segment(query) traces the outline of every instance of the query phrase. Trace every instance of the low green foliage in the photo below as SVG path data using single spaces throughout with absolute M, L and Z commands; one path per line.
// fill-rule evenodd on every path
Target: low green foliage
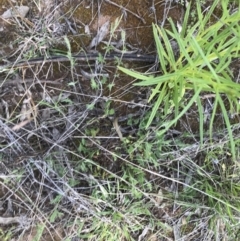
M 232 74 L 229 68 L 230 63 L 232 59 L 240 56 L 240 30 L 238 22 L 240 15 L 240 11 L 231 14 L 228 8 L 230 1 L 222 1 L 222 15 L 218 22 L 213 23 L 210 18 L 216 7 L 219 1 L 215 0 L 208 12 L 204 15 L 201 9 L 200 3 L 197 3 L 198 22 L 188 29 L 188 20 L 191 7 L 189 3 L 181 30 L 177 28 L 170 18 L 171 31 L 153 24 L 153 31 L 158 55 L 161 74 L 157 76 L 147 75 L 119 67 L 121 71 L 137 79 L 143 81 L 133 84 L 137 86 L 155 86 L 152 90 L 149 101 L 154 100 L 152 111 L 145 128 L 149 127 L 160 107 L 164 105 L 164 111 L 163 115 L 168 115 L 171 108 L 174 112 L 175 116 L 173 120 L 162 124 L 163 129 L 161 133 L 164 133 L 180 119 L 191 107 L 193 103 L 197 103 L 199 115 L 201 141 L 203 141 L 203 108 L 200 96 L 200 93 L 215 93 L 215 101 L 210 123 L 210 131 L 212 130 L 217 108 L 218 106 L 222 111 L 231 141 L 233 159 L 235 151 L 231 128 L 225 103 L 221 94 L 225 94 L 232 108 L 239 109 L 238 97 L 240 96 L 240 85 L 232 80 Z M 183 107 L 183 102 L 188 91 L 193 91 L 192 97 L 188 100 L 188 104 Z

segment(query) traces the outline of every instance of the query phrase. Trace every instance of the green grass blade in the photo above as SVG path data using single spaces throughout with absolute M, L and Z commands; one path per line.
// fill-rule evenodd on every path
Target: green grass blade
M 169 68 L 175 70 L 175 72 L 177 68 L 174 54 L 173 49 L 173 47 L 171 45 L 171 41 L 169 41 L 169 39 L 165 30 L 162 27 L 160 34 L 161 32 L 161 36 L 164 43 L 165 49 L 166 47 L 166 53 L 165 51 L 166 55 L 165 58 L 166 58 L 168 62 Z
M 129 69 L 118 66 L 119 71 L 120 70 L 126 74 L 140 80 L 144 80 L 144 82 L 146 81 L 147 83 L 153 79 L 155 78 L 151 75 L 145 75 L 142 73 L 140 73 L 135 71 L 129 70 Z M 139 82 L 138 84 L 136 83 L 135 85 L 139 85 Z M 150 84 L 149 84 L 147 85 L 152 85 Z
M 158 84 L 163 82 L 168 81 L 170 82 L 176 78 L 179 78 L 177 77 L 181 76 L 182 71 L 180 71 L 172 73 L 159 76 L 155 77 L 149 78 L 145 81 L 140 82 L 136 83 L 133 84 L 136 86 L 148 86 Z M 133 77 L 135 77 L 134 75 Z
M 167 71 L 166 66 L 169 64 L 166 61 L 164 56 L 167 56 L 167 53 L 166 53 L 164 48 L 163 47 L 161 42 L 160 39 L 162 37 L 161 33 L 161 29 L 156 25 L 153 24 L 152 27 L 153 25 L 153 30 L 154 38 L 157 50 L 158 58 L 159 58 L 159 62 L 161 70 L 165 73 L 167 73 Z
M 173 32 L 173 36 L 177 42 L 179 47 L 180 55 L 183 55 L 191 66 L 193 68 L 195 68 L 195 66 L 193 62 L 191 56 L 190 58 L 188 51 L 187 52 L 188 41 L 187 43 L 186 39 L 182 38 L 178 32 L 175 26 L 175 25 L 171 19 L 169 21 L 171 25 Z M 181 60 L 181 57 L 180 58 Z M 179 62 L 178 63 L 179 65 Z
M 189 109 L 192 105 L 197 99 L 199 95 L 202 90 L 201 88 L 198 88 L 194 95 L 189 101 L 188 103 L 184 108 L 179 114 L 179 115 L 172 120 L 167 123 L 165 123 L 160 127 L 164 127 L 164 129 L 159 132 L 159 136 L 160 135 L 164 134 L 167 130 L 169 130 L 170 127 L 177 123 L 177 122 Z
M 185 12 L 183 21 L 182 25 L 182 29 L 181 34 L 180 32 L 181 37 L 185 37 L 187 34 L 188 27 L 189 25 L 188 21 L 189 19 L 191 6 L 191 2 L 190 2 L 187 7 L 186 12 Z
M 197 42 L 195 38 L 196 37 L 192 37 L 192 41 L 193 47 L 195 47 L 199 52 L 199 53 L 203 59 L 204 62 L 209 69 L 212 73 L 217 82 L 220 82 L 218 76 L 215 71 L 211 65 L 211 59 L 207 58 L 209 57 L 205 55 L 202 49 Z
M 202 23 L 203 26 L 207 26 L 207 22 L 210 21 L 211 16 L 213 16 L 213 11 L 214 11 L 216 7 L 219 2 L 219 0 L 215 0 L 212 4 L 210 9 L 208 10 L 207 14 L 203 20 Z
M 166 95 L 166 89 L 167 83 L 165 82 L 163 87 L 157 100 L 154 104 L 154 107 L 152 109 L 151 114 L 146 125 L 146 130 L 149 127 L 153 120 L 163 100 L 165 95 Z
M 232 159 L 235 161 L 236 161 L 236 152 L 234 140 L 232 131 L 231 126 L 227 112 L 226 108 L 221 98 L 221 96 L 218 100 L 223 114 L 226 125 L 228 132 L 231 148 Z
M 203 129 L 204 119 L 203 108 L 200 97 L 199 95 L 196 100 L 198 109 L 199 117 L 199 125 L 200 141 L 202 147 L 203 145 L 203 136 L 204 132 Z M 196 87 L 195 90 L 196 91 L 197 91 Z

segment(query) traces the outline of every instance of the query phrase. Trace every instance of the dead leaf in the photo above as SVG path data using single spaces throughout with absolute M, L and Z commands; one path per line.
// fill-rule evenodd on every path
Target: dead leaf
M 122 133 L 118 124 L 118 118 L 115 118 L 113 122 L 113 125 L 121 141 L 123 138 L 123 137 Z
M 92 40 L 88 48 L 89 49 L 90 49 L 96 46 L 105 38 L 109 31 L 109 25 L 110 21 L 108 21 L 102 25 L 99 30 L 97 34 Z
M 20 129 L 30 122 L 33 118 L 32 118 L 25 120 L 19 123 L 12 127 L 12 130 L 15 131 L 19 130 Z
M 2 14 L 1 16 L 4 20 L 5 19 L 11 18 L 15 16 L 19 16 L 23 18 L 26 16 L 29 11 L 29 7 L 27 6 L 16 6 L 15 9 L 9 9 Z
M 108 21 L 110 21 L 110 16 L 108 15 L 103 15 L 101 13 L 91 26 L 91 29 L 95 31 L 96 31 L 103 25 Z
M 19 121 L 20 119 L 20 121 L 29 120 L 31 117 L 31 112 L 32 114 L 31 107 L 31 103 L 30 105 L 31 98 L 26 98 L 28 99 L 24 99 L 21 110 L 20 115 Z
M 161 189 L 159 189 L 156 199 L 156 203 L 159 205 L 162 203 L 163 199 L 163 194 Z

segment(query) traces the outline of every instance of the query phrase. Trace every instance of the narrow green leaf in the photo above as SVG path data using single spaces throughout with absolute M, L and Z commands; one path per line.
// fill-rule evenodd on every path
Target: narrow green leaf
M 160 94 L 156 102 L 155 103 L 153 108 L 152 109 L 151 114 L 146 125 L 146 129 L 149 127 L 153 120 L 156 114 L 163 99 L 164 95 L 164 92 L 162 92 L 163 94 Z
M 130 70 L 122 67 L 118 66 L 119 71 L 120 70 L 126 74 L 135 78 L 138 79 L 146 81 L 152 80 L 154 77 L 150 75 L 148 76 L 141 73 Z
M 219 97 L 219 102 L 224 118 L 227 128 L 230 142 L 231 148 L 231 152 L 233 160 L 236 161 L 236 153 L 234 140 L 232 131 L 231 126 L 227 112 L 227 111 L 222 99 L 220 98 Z
M 160 40 L 160 38 L 161 36 L 162 37 L 161 33 L 161 29 L 156 25 L 153 24 L 152 27 L 153 25 L 153 30 L 154 38 L 156 46 L 158 57 L 159 58 L 159 62 L 161 70 L 165 73 L 167 73 L 166 64 L 164 56 L 166 56 L 167 55 L 164 48 L 163 48 L 162 44 Z M 163 29 L 162 31 L 164 31 Z M 159 37 L 159 33 L 160 35 Z
M 179 114 L 178 116 L 173 119 L 174 120 L 167 122 L 169 123 L 165 123 L 160 127 L 164 127 L 164 129 L 159 132 L 159 135 L 161 135 L 165 133 L 165 132 L 169 130 L 169 128 L 175 124 L 176 124 L 176 123 L 188 110 L 196 100 L 197 99 L 199 95 L 202 90 L 200 87 L 195 93 L 193 97 L 190 99 L 188 103 L 184 108 Z
M 200 97 L 199 95 L 196 100 L 198 108 L 199 118 L 199 127 L 200 139 L 200 143 L 202 147 L 203 145 L 203 137 L 204 131 L 203 132 L 204 125 L 203 127 L 204 123 L 204 119 L 203 108 Z M 195 90 L 196 91 L 197 91 L 196 87 Z

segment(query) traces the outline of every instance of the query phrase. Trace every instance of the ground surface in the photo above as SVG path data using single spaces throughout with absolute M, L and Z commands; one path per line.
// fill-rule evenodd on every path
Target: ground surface
M 152 22 L 169 29 L 167 18 L 171 17 L 176 24 L 183 21 L 185 10 L 184 5 L 173 1 L 106 0 L 90 1 L 53 1 L 49 0 L 33 1 L 0 1 L 0 14 L 11 8 L 22 5 L 30 7 L 26 16 L 19 16 L 16 12 L 9 18 L 0 18 L 0 183 L 0 240 L 72 240 L 229 240 L 238 240 L 238 230 L 232 238 L 231 229 L 239 230 L 238 224 L 226 225 L 227 217 L 215 210 L 215 199 L 205 198 L 204 192 L 214 196 L 214 191 L 224 194 L 232 182 L 217 186 L 227 175 L 226 166 L 234 167 L 231 163 L 227 133 L 221 113 L 217 113 L 214 137 L 216 142 L 209 144 L 209 135 L 204 139 L 205 143 L 200 150 L 199 137 L 199 124 L 197 108 L 193 107 L 165 136 L 158 136 L 159 124 L 168 121 L 162 118 L 160 109 L 149 130 L 144 129 L 152 105 L 148 101 L 150 94 L 150 88 L 133 86 L 134 79 L 125 75 L 116 68 L 119 65 L 146 73 L 159 74 L 160 70 L 154 61 L 138 61 L 137 55 L 157 55 L 152 30 Z M 239 58 L 232 62 L 233 78 L 237 81 L 239 77 Z M 239 115 L 235 113 L 230 121 L 235 125 L 234 134 L 236 140 L 239 136 L 238 129 Z M 205 110 L 212 109 L 212 96 L 203 95 Z M 64 58 L 53 62 L 47 59 L 64 53 Z M 202 8 L 207 9 L 211 5 L 211 1 L 202 1 Z M 87 52 L 89 57 L 74 60 L 73 55 L 85 56 Z M 183 183 L 196 187 L 200 192 L 187 188 Z M 206 113 L 205 130 L 207 134 L 209 121 Z M 133 55 L 130 61 L 123 56 L 127 53 Z M 239 214 L 235 208 L 233 216 L 238 220 Z M 90 60 L 91 54 L 97 57 Z M 46 58 L 38 60 L 41 55 Z M 205 180 L 201 184 L 201 176 Z

